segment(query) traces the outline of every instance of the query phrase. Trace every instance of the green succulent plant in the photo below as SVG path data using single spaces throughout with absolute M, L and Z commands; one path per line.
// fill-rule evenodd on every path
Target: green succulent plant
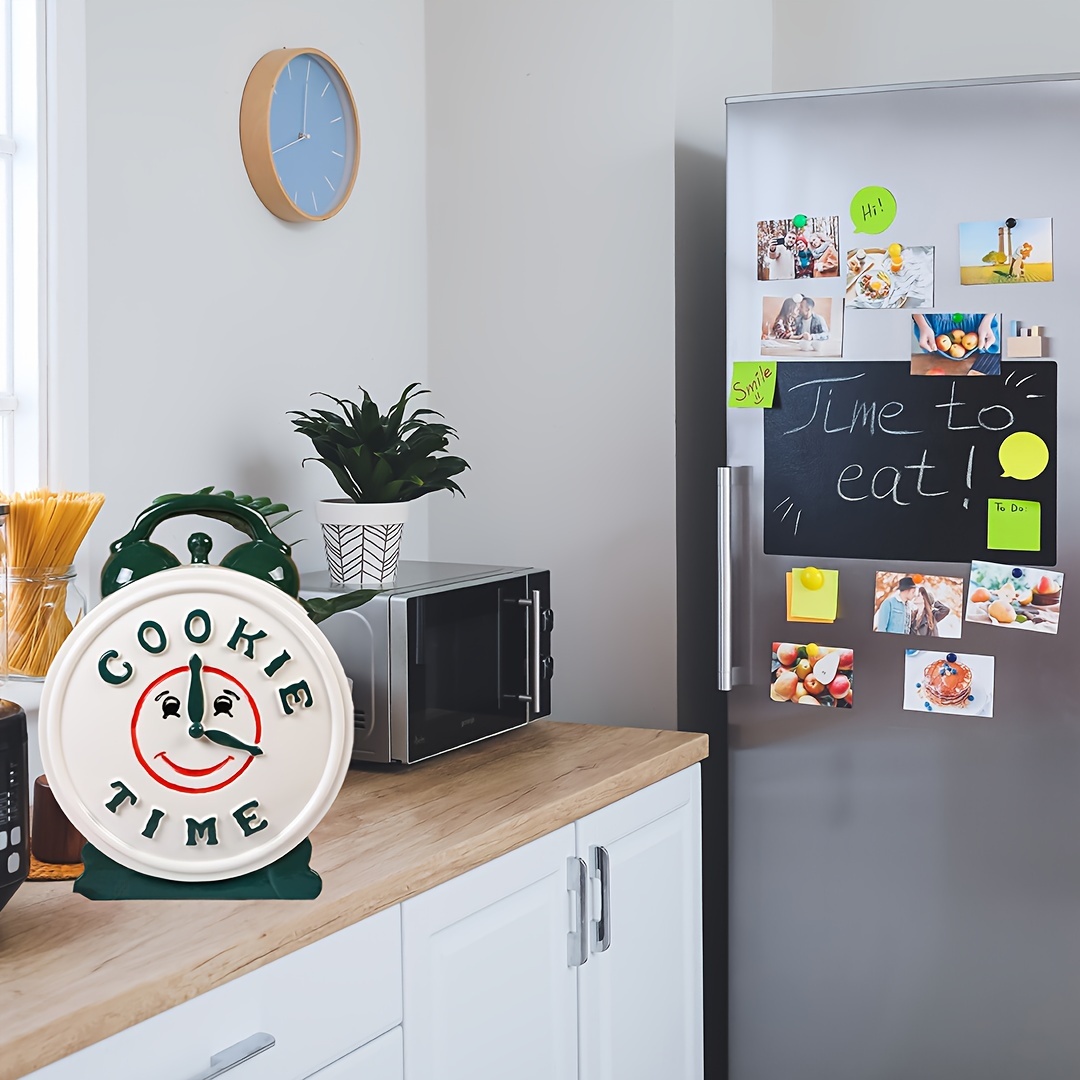
M 316 460 L 327 467 L 348 499 L 358 503 L 390 503 L 410 501 L 440 489 L 464 493 L 452 478 L 470 467 L 464 459 L 444 453 L 451 437 L 458 437 L 453 427 L 424 418 L 443 415 L 430 409 L 409 409 L 411 400 L 428 392 L 415 382 L 408 385 L 394 406 L 385 415 L 362 386 L 363 398 L 361 404 L 322 393 L 313 396 L 327 397 L 339 406 L 339 413 L 329 410 L 289 411 L 295 430 L 310 438 L 317 455 L 303 461 Z

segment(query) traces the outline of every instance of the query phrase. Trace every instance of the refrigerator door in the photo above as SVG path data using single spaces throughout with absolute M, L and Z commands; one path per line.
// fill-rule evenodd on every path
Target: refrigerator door
M 815 565 L 840 570 L 839 615 L 831 626 L 787 622 L 784 574 L 807 562 L 795 556 L 763 555 L 763 442 L 761 410 L 728 410 L 728 463 L 750 468 L 747 552 L 731 568 L 750 596 L 731 610 L 732 647 L 746 647 L 748 676 L 730 691 L 730 1023 L 732 1080 L 795 1077 L 805 1080 L 977 1076 L 982 1080 L 1075 1075 L 1080 1065 L 1080 847 L 1080 719 L 1072 612 L 1066 599 L 1057 636 L 965 623 L 952 649 L 996 658 L 993 717 L 904 711 L 906 637 L 871 631 L 877 570 L 969 576 L 968 564 L 816 559 Z M 1080 216 L 1073 211 L 1080 145 L 1060 135 L 1080 112 L 1080 82 L 1064 78 L 742 99 L 728 102 L 728 360 L 759 357 L 762 298 L 778 287 L 843 298 L 845 278 L 778 283 L 756 280 L 756 222 L 801 214 L 840 214 L 841 272 L 848 247 L 869 246 L 847 218 L 852 195 L 865 184 L 882 184 L 897 196 L 897 223 L 883 237 L 936 248 L 935 311 L 991 310 L 1048 328 L 1058 359 L 1058 568 L 1080 595 L 1080 380 L 1064 360 L 1080 288 Z M 959 284 L 957 223 L 1002 215 L 1053 216 L 1054 281 L 973 287 Z M 854 649 L 853 709 L 806 708 L 769 700 L 771 643 L 784 640 Z M 899 360 L 909 353 L 910 311 L 847 310 L 843 360 Z

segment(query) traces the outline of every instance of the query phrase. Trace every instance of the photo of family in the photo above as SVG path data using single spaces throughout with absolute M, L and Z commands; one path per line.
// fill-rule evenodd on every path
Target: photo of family
M 1001 375 L 1001 313 L 922 313 L 912 315 L 911 375 Z
M 878 572 L 876 576 L 873 627 L 874 631 L 918 636 L 956 638 L 961 637 L 964 584 L 963 579 L 936 575 L 924 575 L 920 573 Z
M 1064 573 L 977 560 L 972 563 L 966 618 L 968 622 L 1057 634 Z
M 843 301 L 827 297 L 812 297 L 797 293 L 791 296 L 767 296 L 762 299 L 761 356 L 799 358 L 802 353 L 815 357 L 838 357 L 842 355 L 843 328 Z
M 812 217 L 797 215 L 792 218 L 758 221 L 757 226 L 757 280 L 791 280 L 801 278 L 839 277 L 839 220 L 838 216 L 824 217 Z
M 890 242 L 881 247 L 850 249 L 846 257 L 847 280 L 845 296 L 853 308 L 884 309 L 930 307 L 934 301 L 934 246 L 905 246 L 898 242 Z
M 1010 217 L 1003 220 L 959 223 L 960 261 L 960 279 L 962 285 L 1008 283 L 1048 282 L 1053 280 L 1052 218 L 1015 219 Z
M 925 712 L 942 712 L 951 714 L 992 717 L 994 705 L 994 678 L 995 660 L 993 656 L 922 650 L 907 650 L 905 658 L 905 675 L 904 710 Z

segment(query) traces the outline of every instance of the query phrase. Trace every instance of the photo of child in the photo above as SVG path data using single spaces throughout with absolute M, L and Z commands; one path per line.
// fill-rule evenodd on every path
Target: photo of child
M 1000 314 L 966 313 L 920 313 L 912 315 L 913 338 L 910 374 L 915 375 L 1001 375 L 1000 359 L 1001 347 Z
M 839 220 L 838 216 L 824 217 L 809 217 L 797 214 L 794 218 L 765 220 L 757 222 L 757 280 L 791 280 L 801 278 L 839 277 Z
M 968 222 L 959 224 L 960 250 L 960 279 L 962 285 L 1009 283 L 1047 282 L 1053 280 L 1052 218 L 1015 219 L 1010 217 L 998 221 Z

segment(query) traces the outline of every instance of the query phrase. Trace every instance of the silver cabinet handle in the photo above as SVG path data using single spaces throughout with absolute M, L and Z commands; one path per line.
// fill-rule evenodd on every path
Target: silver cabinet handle
M 529 675 L 529 681 L 525 694 L 520 696 L 521 700 L 530 702 L 533 717 L 539 714 L 541 706 L 541 658 L 540 647 L 542 603 L 540 590 L 532 590 L 530 599 L 517 601 L 520 605 L 528 607 L 528 655 L 527 660 Z
M 733 576 L 732 539 L 732 467 L 718 467 L 717 472 L 718 597 L 718 690 L 727 691 L 732 688 L 732 617 L 733 603 L 732 590 Z
M 567 936 L 567 963 L 569 967 L 581 966 L 587 961 L 589 953 L 588 924 L 588 869 L 584 860 L 577 857 L 567 857 L 567 889 L 572 894 L 576 894 L 577 904 L 577 928 L 570 931 Z
M 604 846 L 596 846 L 592 850 L 593 873 L 600 881 L 601 903 L 600 917 L 591 922 L 591 946 L 593 952 L 604 952 L 611 946 L 610 892 L 610 855 Z
M 193 1080 L 213 1080 L 236 1066 L 240 1065 L 266 1050 L 275 1046 L 276 1039 L 266 1032 L 258 1032 L 212 1056 L 210 1060 L 210 1067 L 197 1075 Z

